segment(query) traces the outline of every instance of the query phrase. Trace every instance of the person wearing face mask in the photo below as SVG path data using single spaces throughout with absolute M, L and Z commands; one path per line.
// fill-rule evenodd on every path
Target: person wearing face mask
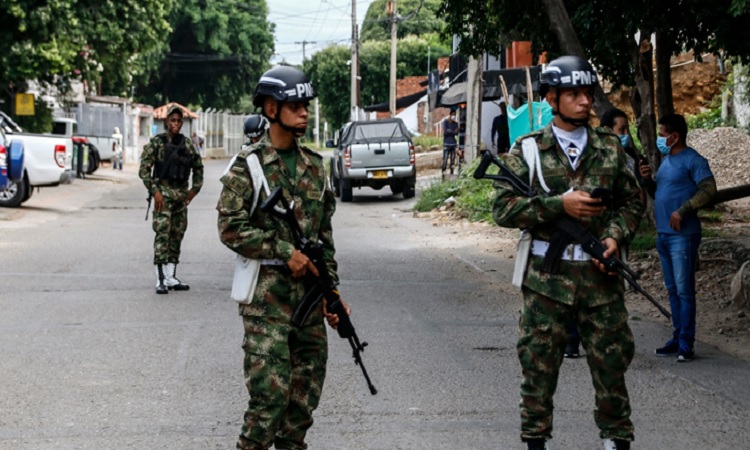
M 664 283 L 669 295 L 673 329 L 672 337 L 661 347 L 655 350 L 655 355 L 664 357 L 677 356 L 677 362 L 691 361 L 695 358 L 694 347 L 696 323 L 695 273 L 701 236 L 701 224 L 696 212 L 711 202 L 717 193 L 716 182 L 706 159 L 686 144 L 687 125 L 683 115 L 671 114 L 659 119 L 659 129 L 656 143 L 662 159 L 654 180 L 651 167 L 644 163 L 639 167 L 647 193 L 654 198 L 654 213 L 657 230 L 657 248 L 660 258 Z
M 594 416 L 605 450 L 629 450 L 634 434 L 629 397 L 624 376 L 634 355 L 634 340 L 629 326 L 622 279 L 609 273 L 576 242 L 566 247 L 556 265 L 545 264 L 547 253 L 559 232 L 555 222 L 567 216 L 581 220 L 606 248 L 605 255 L 617 255 L 620 247 L 634 236 L 644 209 L 635 175 L 627 168 L 628 158 L 615 134 L 589 123 L 598 76 L 589 62 L 577 56 L 563 56 L 550 62 L 540 74 L 540 93 L 552 107 L 554 118 L 546 127 L 518 139 L 508 154 L 503 157 L 503 163 L 523 180 L 530 180 L 531 188 L 547 194 L 527 198 L 505 182 L 495 182 L 496 194 L 493 206 L 493 219 L 501 227 L 521 229 L 531 237 L 530 254 L 517 256 L 520 262 L 528 255 L 521 278 L 523 302 L 518 328 L 517 350 L 523 377 L 520 390 L 521 438 L 529 450 L 546 450 L 552 437 L 554 397 L 567 339 L 566 325 L 576 323 L 586 352 L 586 357 L 595 390 L 596 407 Z M 612 201 L 606 204 L 591 195 L 595 188 L 608 189 Z
M 443 132 L 444 138 L 443 145 L 444 143 L 443 157 L 441 169 L 441 173 L 444 174 L 448 166 L 448 162 L 450 159 L 450 174 L 453 174 L 456 154 L 456 149 L 458 144 L 456 138 L 459 133 L 459 125 L 456 121 L 456 112 L 451 110 L 448 120 L 444 124 Z

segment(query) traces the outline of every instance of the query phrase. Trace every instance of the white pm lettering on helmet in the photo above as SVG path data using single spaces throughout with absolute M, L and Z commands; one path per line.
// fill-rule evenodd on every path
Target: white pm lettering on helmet
M 573 71 L 571 75 L 572 75 L 572 84 L 575 85 L 583 83 L 583 84 L 588 85 L 592 84 L 592 77 L 595 82 L 596 80 L 595 75 L 587 71 Z
M 297 95 L 299 97 L 311 97 L 314 95 L 312 85 L 309 83 L 300 83 L 296 85 Z

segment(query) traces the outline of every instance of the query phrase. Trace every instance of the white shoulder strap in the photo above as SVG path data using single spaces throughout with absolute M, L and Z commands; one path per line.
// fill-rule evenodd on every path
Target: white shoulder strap
M 246 160 L 253 184 L 253 201 L 250 212 L 251 216 L 255 209 L 256 209 L 259 198 L 261 186 L 267 196 L 270 196 L 270 190 L 268 184 L 258 157 L 256 153 L 251 153 L 246 159 Z
M 545 192 L 549 193 L 550 191 L 549 187 L 547 186 L 543 176 L 539 154 L 539 149 L 535 139 L 531 137 L 522 140 L 522 149 L 524 158 L 529 168 L 529 186 L 532 187 L 535 176 L 538 176 L 540 184 Z

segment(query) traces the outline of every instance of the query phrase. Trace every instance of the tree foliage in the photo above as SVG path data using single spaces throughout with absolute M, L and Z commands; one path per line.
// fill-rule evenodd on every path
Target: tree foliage
M 314 82 L 320 98 L 323 116 L 337 128 L 349 120 L 350 102 L 350 67 L 347 63 L 351 60 L 351 50 L 348 46 L 332 45 L 314 54 L 306 63 L 305 69 Z M 360 45 L 360 86 L 361 106 L 386 102 L 389 98 L 390 68 L 390 41 L 366 41 Z M 397 78 L 427 74 L 428 45 L 434 69 L 436 58 L 450 54 L 450 50 L 434 42 L 413 36 L 397 41 Z
M 424 0 L 424 4 L 418 13 L 409 19 L 399 23 L 397 33 L 399 39 L 407 36 L 441 32 L 446 23 L 438 13 L 440 6 L 440 0 Z M 391 35 L 391 17 L 385 13 L 387 0 L 375 0 L 370 5 L 365 16 L 360 35 L 360 40 L 364 41 L 371 40 L 389 40 Z M 419 8 L 420 0 L 398 0 L 397 5 L 397 15 L 404 17 L 414 12 Z
M 63 0 L 0 0 L 0 66 L 0 83 L 8 94 L 25 91 L 29 80 L 34 80 L 43 84 L 54 84 L 63 90 L 74 80 L 86 80 L 93 89 L 101 79 L 103 94 L 124 94 L 133 78 L 143 74 L 155 66 L 152 55 L 160 49 L 165 36 L 170 30 L 166 17 L 171 9 L 174 0 L 126 0 L 115 2 L 106 2 Z
M 265 0 L 220 0 L 208 2 L 204 0 L 185 0 L 178 5 L 171 19 L 173 32 L 169 39 L 169 51 L 159 67 L 158 74 L 152 77 L 148 86 L 138 90 L 138 99 L 156 104 L 176 101 L 185 104 L 203 104 L 218 108 L 237 109 L 241 102 L 241 98 L 252 94 L 252 90 L 265 69 L 274 50 L 273 37 L 274 25 L 267 20 L 268 9 Z

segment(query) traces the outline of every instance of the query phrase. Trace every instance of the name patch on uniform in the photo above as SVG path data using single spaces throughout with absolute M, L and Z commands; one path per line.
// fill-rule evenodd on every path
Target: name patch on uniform
M 307 192 L 306 190 L 306 195 L 307 199 L 314 200 L 319 200 L 321 197 L 321 191 L 313 190 L 308 190 Z

